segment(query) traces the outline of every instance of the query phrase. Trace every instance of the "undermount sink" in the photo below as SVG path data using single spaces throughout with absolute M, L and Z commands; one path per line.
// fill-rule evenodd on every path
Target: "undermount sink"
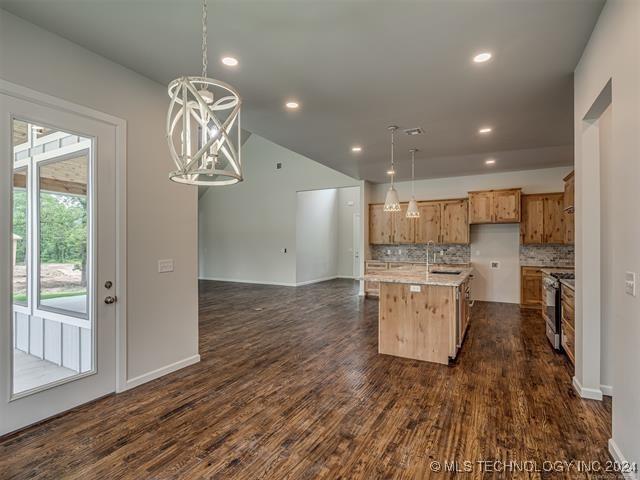
M 458 275 L 462 273 L 461 271 L 452 271 L 441 270 L 437 271 L 431 271 L 428 273 L 433 274 L 439 274 L 454 275 Z

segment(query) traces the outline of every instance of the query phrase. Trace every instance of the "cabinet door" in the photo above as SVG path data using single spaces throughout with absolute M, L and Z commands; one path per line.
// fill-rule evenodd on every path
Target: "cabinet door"
M 417 205 L 421 216 L 416 221 L 415 243 L 422 244 L 432 241 L 436 243 L 440 243 L 441 221 L 441 204 L 438 202 L 422 202 Z
M 541 307 L 542 301 L 542 274 L 539 268 L 535 267 L 522 267 L 521 286 L 521 305 L 527 307 L 533 307 L 537 308 Z
M 487 191 L 485 192 L 469 192 L 469 224 L 484 223 L 493 223 L 493 192 Z
M 406 217 L 407 207 L 408 209 L 408 203 L 401 203 L 401 211 L 393 213 L 393 244 L 407 244 L 414 243 L 415 219 Z
M 572 246 L 575 242 L 575 234 L 574 213 L 565 210 L 564 214 L 565 226 L 564 224 L 565 229 L 564 234 L 564 243 Z
M 494 221 L 497 223 L 501 223 L 520 222 L 520 213 L 521 193 L 519 189 L 513 190 L 503 190 L 493 192 L 494 196 Z
M 458 201 L 442 202 L 442 216 L 441 243 L 448 244 L 469 244 L 469 238 L 468 205 L 468 200 L 462 200 Z
M 369 244 L 392 244 L 392 213 L 384 212 L 383 209 L 384 205 L 377 204 L 373 205 L 370 205 L 369 218 Z
M 560 244 L 564 243 L 565 230 L 564 227 L 563 194 L 555 194 L 553 195 L 546 195 L 544 203 L 544 239 L 545 243 L 556 244 Z
M 524 195 L 522 198 L 522 219 L 520 224 L 521 234 L 521 242 L 524 244 L 540 244 L 544 242 L 544 197 L 539 195 Z
M 565 178 L 564 189 L 564 210 L 571 210 L 574 208 L 575 190 L 575 177 L 573 172 Z

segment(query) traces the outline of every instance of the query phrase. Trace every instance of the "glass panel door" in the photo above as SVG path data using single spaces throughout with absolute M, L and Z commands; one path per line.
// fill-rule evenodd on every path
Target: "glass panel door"
M 91 179 L 92 139 L 20 119 L 12 119 L 12 128 L 14 168 L 13 173 L 13 209 L 12 214 L 13 266 L 13 348 L 12 397 L 16 398 L 43 390 L 94 372 L 95 329 L 93 325 L 92 300 L 92 218 Z

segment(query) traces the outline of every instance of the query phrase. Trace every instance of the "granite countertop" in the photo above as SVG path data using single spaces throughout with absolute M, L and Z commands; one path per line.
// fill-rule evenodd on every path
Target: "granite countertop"
M 459 271 L 459 274 L 438 274 L 437 271 L 452 271 L 453 267 L 433 267 L 427 276 L 425 272 L 413 271 L 391 270 L 371 272 L 364 276 L 364 280 L 369 281 L 377 281 L 385 283 L 396 283 L 420 285 L 427 285 L 456 287 L 460 286 L 472 274 L 473 269 L 469 267 L 455 267 L 455 271 Z
M 540 271 L 544 274 L 550 275 L 553 273 L 574 273 L 575 270 L 574 267 L 542 267 Z
M 575 291 L 575 280 L 573 279 L 561 279 L 559 280 L 562 285 L 567 287 L 574 291 Z

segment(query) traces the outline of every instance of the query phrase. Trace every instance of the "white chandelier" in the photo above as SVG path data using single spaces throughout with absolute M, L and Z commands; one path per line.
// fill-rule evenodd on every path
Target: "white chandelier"
M 415 179 L 415 154 L 418 150 L 414 148 L 410 150 L 411 154 L 411 186 L 412 194 L 411 199 L 408 205 L 406 216 L 408 218 L 420 218 L 420 213 L 415 197 L 414 181 Z
M 397 212 L 401 210 L 398 194 L 394 186 L 394 178 L 395 174 L 394 161 L 394 148 L 395 144 L 394 139 L 394 134 L 398 127 L 396 126 L 389 126 L 388 128 L 391 132 L 391 167 L 389 173 L 391 176 L 391 185 L 386 195 L 385 203 L 382 211 L 389 212 Z
M 168 87 L 168 94 L 171 99 L 167 116 L 166 131 L 170 154 L 177 168 L 168 177 L 175 182 L 194 185 L 230 185 L 243 180 L 241 164 L 241 139 L 240 116 L 241 99 L 237 91 L 231 86 L 221 81 L 207 78 L 207 9 L 206 0 L 202 2 L 202 77 L 180 77 L 171 82 Z

